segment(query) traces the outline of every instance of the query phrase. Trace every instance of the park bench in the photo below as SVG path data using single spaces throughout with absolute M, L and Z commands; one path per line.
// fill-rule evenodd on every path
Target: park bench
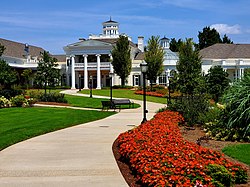
M 112 109 L 114 109 L 114 111 L 117 109 L 119 109 L 119 111 L 121 110 L 121 106 L 124 105 L 128 105 L 130 109 L 132 105 L 133 109 L 134 107 L 134 102 L 128 99 L 113 99 L 111 103 L 111 101 L 101 101 L 102 103 L 102 110 L 107 109 L 107 110 Z

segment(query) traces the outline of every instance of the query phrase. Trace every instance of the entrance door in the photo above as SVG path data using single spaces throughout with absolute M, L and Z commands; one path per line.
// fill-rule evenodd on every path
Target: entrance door
M 140 86 L 140 75 L 133 75 L 133 86 Z

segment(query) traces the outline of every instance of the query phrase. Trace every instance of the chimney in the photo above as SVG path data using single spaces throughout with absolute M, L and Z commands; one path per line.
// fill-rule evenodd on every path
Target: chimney
M 138 48 L 142 51 L 140 52 L 144 52 L 144 37 L 142 36 L 138 36 Z

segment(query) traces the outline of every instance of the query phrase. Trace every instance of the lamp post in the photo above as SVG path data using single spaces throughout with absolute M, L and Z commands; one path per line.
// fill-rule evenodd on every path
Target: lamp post
M 110 72 L 109 74 L 110 80 L 110 100 L 112 103 L 112 88 L 113 84 L 112 86 L 112 81 L 114 73 Z
M 81 91 L 81 74 L 79 74 L 79 91 Z
M 92 98 L 92 94 L 93 84 L 93 78 L 91 74 L 90 79 L 90 98 Z
M 171 83 L 171 79 L 174 77 L 170 74 L 168 77 L 169 84 L 168 85 L 168 103 L 171 103 L 171 88 L 172 90 L 171 86 L 172 87 Z
M 148 69 L 148 66 L 146 62 L 144 60 L 140 65 L 141 70 L 143 77 L 143 119 L 141 123 L 141 124 L 147 121 L 146 117 L 146 113 L 148 113 L 148 111 L 146 109 L 146 76 L 145 76 Z

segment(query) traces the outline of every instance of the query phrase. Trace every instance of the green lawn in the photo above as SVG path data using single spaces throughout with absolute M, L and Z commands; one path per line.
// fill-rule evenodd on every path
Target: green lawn
M 250 144 L 239 144 L 237 145 L 229 146 L 225 147 L 222 151 L 227 155 L 240 161 L 245 163 L 250 166 Z
M 87 108 L 92 108 L 101 109 L 102 107 L 101 101 L 105 100 L 109 100 L 108 99 L 98 98 L 94 98 L 78 96 L 66 95 L 65 96 L 66 100 L 67 98 L 68 103 L 72 105 L 73 106 Z M 134 108 L 136 108 L 140 107 L 140 105 L 135 103 L 134 106 Z M 123 109 L 128 108 L 130 107 L 127 105 L 123 105 L 122 107 Z
M 134 94 L 134 92 L 133 90 L 123 89 L 113 89 L 113 93 L 112 91 L 113 97 L 122 98 L 126 98 L 138 100 L 143 100 L 143 96 L 141 95 Z M 148 97 L 147 95 L 146 100 L 152 102 L 161 103 L 165 104 L 167 101 L 167 99 L 165 98 L 149 96 Z M 110 96 L 110 90 L 108 89 L 104 89 L 98 90 L 94 89 L 93 91 L 93 95 Z M 89 90 L 83 90 L 79 93 L 88 94 L 89 94 Z
M 86 111 L 82 110 L 77 110 L 61 108 L 34 107 L 28 108 L 16 108 L 4 108 L 0 109 L 0 145 L 0 150 L 1 150 L 11 145 L 16 143 L 30 138 L 36 136 L 47 133 L 53 131 L 88 122 L 104 118 L 109 116 L 115 114 L 114 112 Z

